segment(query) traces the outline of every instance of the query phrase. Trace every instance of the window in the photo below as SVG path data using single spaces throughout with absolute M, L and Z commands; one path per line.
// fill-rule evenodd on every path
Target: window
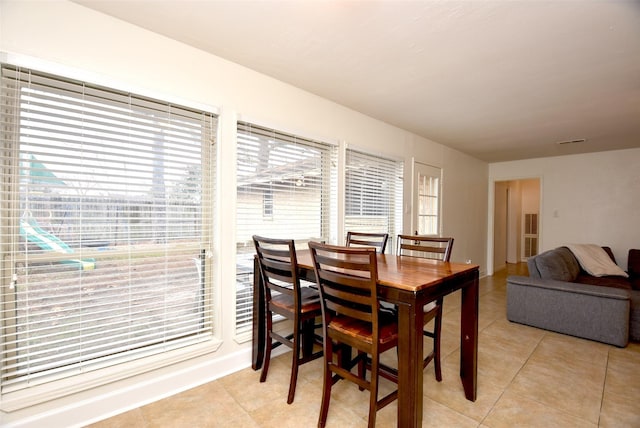
M 417 229 L 416 233 L 422 235 L 432 235 L 437 236 L 440 232 L 440 223 L 439 219 L 440 205 L 440 183 L 441 169 L 436 167 L 418 163 L 415 163 L 415 175 L 417 194 Z
M 207 253 L 211 240 L 211 212 L 214 142 L 217 120 L 213 114 L 34 71 L 1 66 L 2 143 L 0 173 L 0 225 L 2 314 L 0 383 L 2 393 L 23 390 L 36 385 L 210 340 L 212 333 Z
M 254 234 L 278 238 L 286 238 L 304 241 L 314 238 L 327 240 L 329 236 L 330 220 L 332 163 L 335 158 L 335 148 L 328 144 L 239 121 L 237 134 L 237 221 L 236 330 L 237 334 L 250 332 L 252 319 L 253 261 L 255 250 L 252 239 Z M 267 216 L 267 194 L 271 200 L 270 216 Z
M 352 231 L 378 233 L 388 233 L 393 236 L 400 232 L 402 220 L 402 182 L 403 166 L 402 162 L 365 153 L 348 148 L 346 152 L 345 191 L 345 230 Z

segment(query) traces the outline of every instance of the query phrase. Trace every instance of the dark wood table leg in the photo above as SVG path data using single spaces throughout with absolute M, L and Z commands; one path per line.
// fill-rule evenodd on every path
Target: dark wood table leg
M 473 271 L 473 278 L 470 279 L 470 283 L 462 288 L 461 317 L 461 343 L 460 366 L 460 375 L 464 389 L 466 398 L 471 401 L 476 401 L 477 393 L 477 357 L 478 335 L 479 284 L 478 271 Z
M 423 371 L 422 367 L 423 353 L 423 313 L 422 306 L 418 307 L 414 304 L 398 304 L 398 316 L 399 330 L 409 333 L 399 335 L 398 354 L 398 411 L 397 426 L 403 428 L 422 427 L 423 399 Z
M 265 344 L 265 332 L 266 328 L 264 323 L 265 315 L 263 287 L 261 285 L 261 278 L 259 271 L 257 257 L 254 261 L 253 301 L 252 334 L 252 366 L 253 370 L 257 370 L 261 369 L 263 360 Z
M 304 357 L 308 357 L 313 354 L 313 348 L 315 341 L 315 320 L 313 319 L 303 321 L 302 326 L 302 352 Z

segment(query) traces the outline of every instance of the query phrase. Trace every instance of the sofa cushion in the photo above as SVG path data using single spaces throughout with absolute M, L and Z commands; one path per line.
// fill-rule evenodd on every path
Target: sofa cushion
M 561 247 L 544 252 L 535 257 L 536 266 L 542 279 L 549 279 L 563 281 L 573 282 L 577 277 L 580 272 L 580 267 L 577 261 L 569 249 L 565 247 Z
M 575 280 L 576 283 L 593 285 L 623 289 L 632 289 L 632 283 L 626 278 L 619 276 L 609 276 L 595 277 L 590 275 L 586 273 L 580 273 Z

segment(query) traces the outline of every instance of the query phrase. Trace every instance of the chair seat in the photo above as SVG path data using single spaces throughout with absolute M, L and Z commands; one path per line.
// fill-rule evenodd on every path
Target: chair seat
M 301 313 L 303 314 L 313 312 L 317 312 L 321 310 L 320 297 L 318 291 L 307 287 L 301 287 Z M 273 297 L 272 298 L 270 303 L 274 306 L 293 313 L 295 309 L 293 296 L 289 295 L 281 294 Z
M 350 317 L 340 316 L 336 316 L 331 321 L 328 326 L 330 333 L 334 331 L 342 335 L 353 338 L 361 342 L 372 344 L 372 336 L 371 323 L 360 321 Z M 391 313 L 384 311 L 380 311 L 379 324 L 379 343 L 384 345 L 397 342 L 398 338 L 398 331 L 397 318 Z

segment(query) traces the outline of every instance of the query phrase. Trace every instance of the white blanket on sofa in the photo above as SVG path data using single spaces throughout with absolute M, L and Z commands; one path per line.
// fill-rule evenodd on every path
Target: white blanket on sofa
M 612 261 L 610 257 L 602 247 L 594 244 L 568 244 L 567 246 L 572 252 L 578 261 L 581 267 L 589 274 L 597 277 L 613 275 L 618 276 L 628 277 L 628 274 Z

